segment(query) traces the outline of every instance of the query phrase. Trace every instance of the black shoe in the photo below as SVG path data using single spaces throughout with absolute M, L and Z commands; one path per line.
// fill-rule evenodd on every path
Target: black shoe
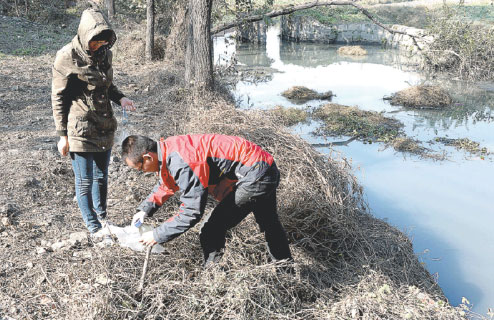
M 214 251 L 209 253 L 207 258 L 205 258 L 205 262 L 203 264 L 203 268 L 206 269 L 207 269 L 213 266 L 214 265 L 218 264 L 222 257 L 223 256 L 223 252 L 221 251 Z

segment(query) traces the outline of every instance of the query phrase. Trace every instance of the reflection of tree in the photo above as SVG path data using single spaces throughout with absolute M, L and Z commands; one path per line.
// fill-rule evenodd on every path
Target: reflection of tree
M 244 64 L 248 66 L 257 66 L 268 67 L 272 64 L 273 60 L 268 57 L 265 49 L 265 45 L 260 44 L 244 43 L 246 44 L 237 45 L 236 57 L 239 63 Z

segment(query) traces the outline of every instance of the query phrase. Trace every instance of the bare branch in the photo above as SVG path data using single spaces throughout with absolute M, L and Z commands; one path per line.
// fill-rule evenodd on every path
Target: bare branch
M 417 36 L 409 34 L 403 31 L 392 29 L 383 24 L 371 15 L 369 11 L 360 5 L 352 1 L 339 0 L 321 1 L 317 0 L 315 1 L 309 2 L 298 5 L 289 5 L 264 14 L 254 15 L 245 17 L 240 20 L 238 20 L 220 25 L 211 29 L 211 34 L 215 34 L 246 23 L 250 23 L 262 20 L 266 18 L 271 18 L 292 13 L 298 11 L 312 8 L 320 6 L 345 5 L 352 6 L 356 8 L 371 20 L 375 24 L 393 34 L 401 34 L 409 36 L 414 39 L 415 44 L 420 49 L 416 41 Z

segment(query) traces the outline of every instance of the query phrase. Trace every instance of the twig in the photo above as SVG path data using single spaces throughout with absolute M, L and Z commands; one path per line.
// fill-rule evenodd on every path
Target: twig
M 141 277 L 138 289 L 136 294 L 139 295 L 141 295 L 144 287 L 145 279 L 147 273 L 150 255 L 150 254 L 152 250 L 152 246 L 147 246 L 146 250 L 146 254 Z

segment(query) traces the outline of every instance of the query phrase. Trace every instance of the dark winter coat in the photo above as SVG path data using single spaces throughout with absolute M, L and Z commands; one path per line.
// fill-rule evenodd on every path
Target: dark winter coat
M 180 199 L 182 203 L 179 212 L 159 227 L 154 230 L 154 237 L 157 242 L 162 243 L 171 240 L 195 225 L 203 215 L 206 204 L 208 192 L 220 200 L 235 186 L 255 190 L 257 182 L 274 163 L 273 157 L 257 145 L 240 137 L 210 134 L 190 135 L 170 137 L 158 143 L 158 158 L 160 162 L 160 180 L 151 193 L 141 204 L 138 209 L 144 211 L 150 216 L 171 196 L 177 191 L 181 191 Z
M 110 100 L 118 104 L 124 95 L 113 85 L 112 54 L 110 50 L 103 50 L 101 54 L 91 58 L 89 47 L 89 41 L 102 32 L 109 33 L 110 39 L 106 49 L 110 49 L 116 40 L 116 36 L 106 19 L 100 11 L 93 9 L 88 9 L 83 12 L 77 34 L 70 43 L 57 52 L 53 68 L 52 91 L 52 106 L 57 134 L 61 136 L 68 136 L 70 152 L 98 152 L 105 151 L 112 147 L 117 124 L 111 105 Z

